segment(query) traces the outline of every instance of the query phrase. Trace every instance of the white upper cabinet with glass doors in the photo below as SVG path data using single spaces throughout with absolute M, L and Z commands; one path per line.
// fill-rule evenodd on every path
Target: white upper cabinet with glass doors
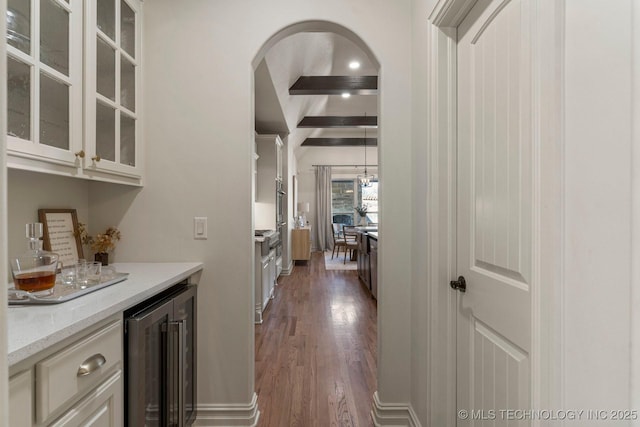
M 140 112 L 141 0 L 7 0 L 7 101 L 8 167 L 128 184 L 140 185 L 142 180 L 142 161 Z
M 79 163 L 76 154 L 82 150 L 82 0 L 8 0 L 6 16 L 7 24 L 7 137 L 8 166 L 47 171 L 40 165 L 45 164 L 54 172 L 77 174 Z
M 85 55 L 86 60 L 85 91 L 85 144 L 84 173 L 92 176 L 117 175 L 134 181 L 142 178 L 140 106 L 140 48 L 141 4 L 136 0 L 94 0 L 86 3 L 86 24 Z

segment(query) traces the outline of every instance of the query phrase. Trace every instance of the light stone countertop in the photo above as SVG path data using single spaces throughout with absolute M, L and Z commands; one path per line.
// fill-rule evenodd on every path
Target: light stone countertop
M 139 303 L 202 270 L 204 264 L 197 262 L 189 263 L 114 263 L 117 272 L 130 273 L 127 280 L 60 304 L 40 305 L 9 306 L 7 313 L 8 350 L 8 364 L 11 366 L 111 316 Z

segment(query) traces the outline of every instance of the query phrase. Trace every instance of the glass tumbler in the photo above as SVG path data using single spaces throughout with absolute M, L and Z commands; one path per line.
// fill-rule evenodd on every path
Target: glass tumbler
M 81 288 L 85 288 L 88 282 L 87 273 L 87 260 L 79 260 L 75 265 L 76 286 Z
M 100 283 L 101 277 L 102 262 L 88 261 L 86 264 L 86 278 L 88 284 L 96 284 Z

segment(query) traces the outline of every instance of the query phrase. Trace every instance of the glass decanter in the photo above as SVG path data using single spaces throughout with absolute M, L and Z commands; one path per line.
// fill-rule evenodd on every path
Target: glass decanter
M 43 223 L 31 223 L 26 225 L 27 251 L 15 258 L 11 262 L 12 270 L 14 281 L 14 287 L 19 290 L 30 292 L 34 292 L 47 291 L 54 287 L 56 280 L 56 274 L 59 256 L 53 252 L 44 251 L 42 247 Z

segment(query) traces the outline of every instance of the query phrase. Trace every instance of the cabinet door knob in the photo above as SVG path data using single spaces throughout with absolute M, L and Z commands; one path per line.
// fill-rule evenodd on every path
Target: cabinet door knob
M 85 156 L 85 151 L 83 150 L 81 150 L 75 153 L 76 158 L 84 158 Z
M 97 155 L 91 158 L 94 162 L 100 162 L 101 159 L 99 155 L 98 157 Z

